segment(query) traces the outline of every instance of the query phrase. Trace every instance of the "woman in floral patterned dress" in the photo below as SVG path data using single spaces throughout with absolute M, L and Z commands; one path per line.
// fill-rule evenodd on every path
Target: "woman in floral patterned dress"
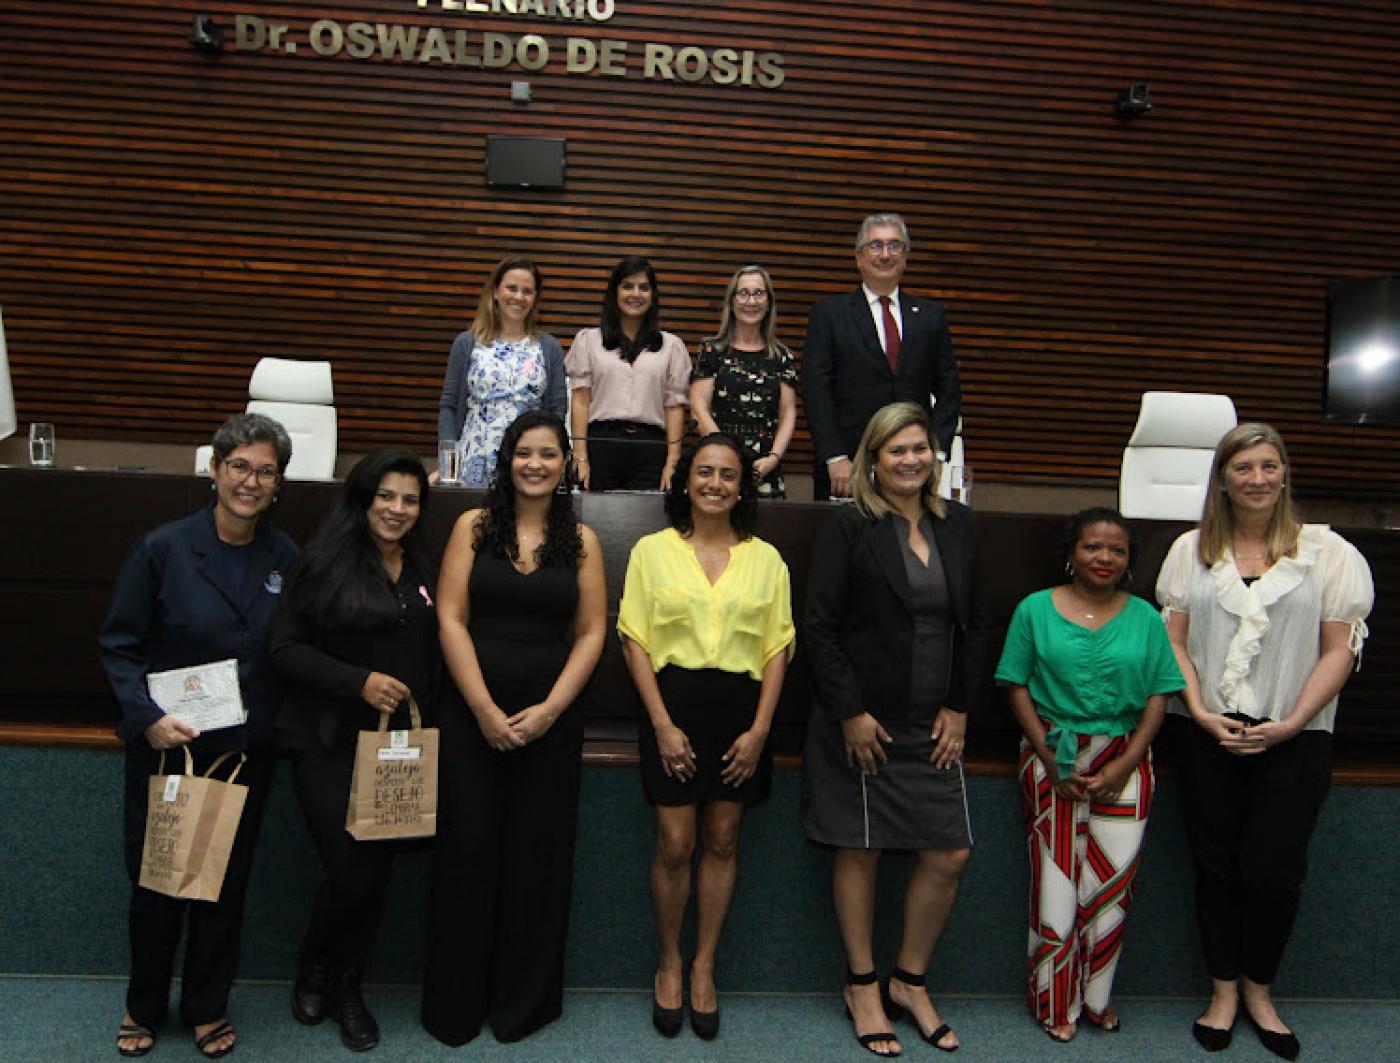
M 439 439 L 456 439 L 462 455 L 462 481 L 470 487 L 486 487 L 496 464 L 496 454 L 506 428 L 524 411 L 542 408 L 563 419 L 567 405 L 563 351 L 556 338 L 535 330 L 535 317 L 542 280 L 538 266 L 525 258 L 507 258 L 498 264 L 482 291 L 472 327 L 458 335 L 453 344 L 440 402 Z

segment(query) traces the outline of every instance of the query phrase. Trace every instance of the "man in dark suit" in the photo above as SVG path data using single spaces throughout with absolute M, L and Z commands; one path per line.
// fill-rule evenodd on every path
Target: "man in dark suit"
M 939 450 L 948 453 L 959 419 L 961 400 L 956 355 L 942 305 L 938 301 L 907 295 L 899 287 L 911 247 L 907 227 L 899 214 L 881 213 L 866 217 L 857 235 L 855 258 L 864 283 L 853 292 L 828 297 L 813 306 L 802 361 L 803 398 L 816 453 L 814 469 L 814 498 L 848 497 L 852 458 L 866 424 L 873 412 L 894 401 L 913 401 L 930 412 Z

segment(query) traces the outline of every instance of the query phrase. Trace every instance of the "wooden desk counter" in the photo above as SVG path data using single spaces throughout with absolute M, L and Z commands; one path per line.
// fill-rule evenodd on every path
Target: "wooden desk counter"
M 212 485 L 206 478 L 142 472 L 0 467 L 6 514 L 0 558 L 0 740 L 93 743 L 110 734 L 117 712 L 95 653 L 95 639 L 121 559 L 141 534 L 206 502 Z M 994 625 L 987 681 L 969 726 L 969 759 L 988 770 L 1004 770 L 1015 758 L 1017 731 L 990 676 L 1010 614 L 1023 595 L 1063 579 L 1060 545 L 1064 516 L 990 512 L 979 515 L 987 601 Z M 1378 594 L 1363 669 L 1348 682 L 1338 717 L 1337 763 L 1365 769 L 1400 766 L 1400 722 L 1392 707 L 1400 679 L 1400 557 L 1400 533 L 1377 529 L 1339 529 L 1371 563 Z M 660 496 L 654 494 L 584 494 L 574 498 L 579 512 L 603 542 L 611 619 L 615 619 L 629 551 L 639 537 L 665 525 Z M 640 708 L 614 637 L 608 639 L 602 661 L 579 706 L 588 719 L 589 748 L 602 760 L 626 759 L 635 735 L 633 721 Z M 792 572 L 794 613 L 800 620 L 814 533 L 830 511 L 830 504 L 761 502 L 759 534 L 780 549 Z M 268 518 L 301 543 L 307 541 L 341 488 L 338 483 L 290 482 Z M 799 621 L 798 657 L 790 671 L 773 729 L 776 749 L 783 756 L 798 754 L 812 694 Z M 1132 589 L 1150 599 L 1161 560 L 1185 522 L 1133 521 L 1143 545 Z M 436 487 L 423 522 L 429 549 L 440 555 L 457 515 L 481 500 L 479 492 Z

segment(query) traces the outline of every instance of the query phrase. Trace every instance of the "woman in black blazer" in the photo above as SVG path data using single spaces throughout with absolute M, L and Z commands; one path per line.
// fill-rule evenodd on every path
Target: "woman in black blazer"
M 213 436 L 212 504 L 148 533 L 130 552 L 118 577 L 109 611 L 98 638 L 98 654 L 122 712 L 117 734 L 126 743 L 124 836 L 125 864 L 133 887 L 129 916 L 131 955 L 125 1017 L 116 1040 L 119 1054 L 133 1058 L 150 1052 L 167 1011 L 176 951 L 186 918 L 189 926 L 181 978 L 180 1018 L 194 1029 L 197 1047 L 208 1059 L 227 1055 L 238 1041 L 227 1016 L 228 997 L 236 971 L 244 900 L 253 847 L 272 774 L 272 725 L 281 690 L 268 659 L 268 635 L 287 573 L 298 553 L 290 538 L 261 519 L 274 501 L 293 447 L 282 425 L 259 414 L 242 414 L 228 420 Z M 163 751 L 187 744 L 201 773 L 224 751 L 241 750 L 247 758 L 238 778 L 249 790 L 218 901 L 182 901 L 139 886 L 150 778 L 158 769 Z M 151 673 L 227 660 L 235 659 L 246 724 L 201 733 L 154 703 L 146 682 Z M 166 771 L 178 771 L 178 756 Z
M 388 841 L 358 842 L 346 831 L 345 820 L 358 732 L 377 728 L 381 714 L 398 714 L 393 726 L 408 726 L 408 698 L 415 698 L 428 726 L 439 668 L 436 613 L 431 595 L 436 573 L 416 548 L 416 531 L 427 497 L 428 479 L 420 460 L 408 451 L 390 449 L 368 454 L 348 475 L 342 497 L 321 526 L 292 577 L 270 641 L 272 660 L 291 686 L 277 722 L 279 744 L 293 753 L 293 784 L 325 870 L 301 949 L 291 1005 L 295 1019 L 310 1026 L 329 1016 L 339 1023 L 342 1042 L 353 1050 L 366 1050 L 378 1044 L 378 1028 L 360 993 L 361 972 L 381 914 L 391 861 L 405 844 Z
M 849 967 L 845 997 L 859 1043 L 879 1056 L 901 1052 L 888 1021 L 908 1011 L 923 1038 L 945 1052 L 959 1047 L 957 1037 L 936 1011 L 924 988 L 926 968 L 953 902 L 971 846 L 961 761 L 967 709 L 975 702 L 985 652 L 986 624 L 978 593 L 975 528 L 970 510 L 936 496 L 939 465 L 928 415 L 914 403 L 896 403 L 876 411 L 861 439 L 852 474 L 853 505 L 836 511 L 818 534 L 806 600 L 806 646 L 817 692 L 804 755 L 803 822 L 810 839 L 836 848 L 833 871 L 835 906 Z M 918 858 L 906 890 L 904 932 L 897 962 L 882 993 L 878 989 L 871 941 L 877 866 L 885 849 L 915 851 Z

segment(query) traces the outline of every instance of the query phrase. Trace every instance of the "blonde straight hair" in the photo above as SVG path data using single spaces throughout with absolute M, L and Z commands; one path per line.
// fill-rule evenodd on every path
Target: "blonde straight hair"
M 542 277 L 538 268 L 531 260 L 520 257 L 510 257 L 499 262 L 481 290 L 476 315 L 470 327 L 476 343 L 490 343 L 500 335 L 501 323 L 499 311 L 495 301 L 495 291 L 507 273 L 513 270 L 524 270 L 532 275 L 535 286 L 535 299 L 523 323 L 523 328 L 527 338 L 535 335 L 535 321 L 542 289 Z
M 1284 479 L 1279 497 L 1265 534 L 1267 561 L 1270 566 L 1281 558 L 1295 555 L 1301 525 L 1296 517 L 1291 492 L 1292 473 L 1283 439 L 1276 429 L 1262 422 L 1246 422 L 1229 431 L 1218 444 L 1212 464 L 1199 531 L 1198 556 L 1203 565 L 1210 567 L 1220 560 L 1231 543 L 1235 527 L 1233 510 L 1226 489 L 1226 470 L 1230 461 L 1240 452 L 1264 444 L 1275 447 L 1284 466 Z
M 928 415 L 920 406 L 911 402 L 899 402 L 884 406 L 871 417 L 861 438 L 853 464 L 851 482 L 853 500 L 860 510 L 873 519 L 879 519 L 896 511 L 878 490 L 875 471 L 879 452 L 894 436 L 912 425 L 921 426 L 935 456 L 931 472 L 922 492 L 922 505 L 940 519 L 946 515 L 946 504 L 936 491 L 942 468 Z
M 734 298 L 742 277 L 751 274 L 759 276 L 767 293 L 766 310 L 760 329 L 765 347 L 765 355 L 769 358 L 775 358 L 779 351 L 786 353 L 788 349 L 776 340 L 777 309 L 776 296 L 770 276 L 762 266 L 751 264 L 740 268 L 732 276 L 724 294 L 718 333 L 708 341 L 720 348 L 731 347 L 735 323 L 732 310 Z

